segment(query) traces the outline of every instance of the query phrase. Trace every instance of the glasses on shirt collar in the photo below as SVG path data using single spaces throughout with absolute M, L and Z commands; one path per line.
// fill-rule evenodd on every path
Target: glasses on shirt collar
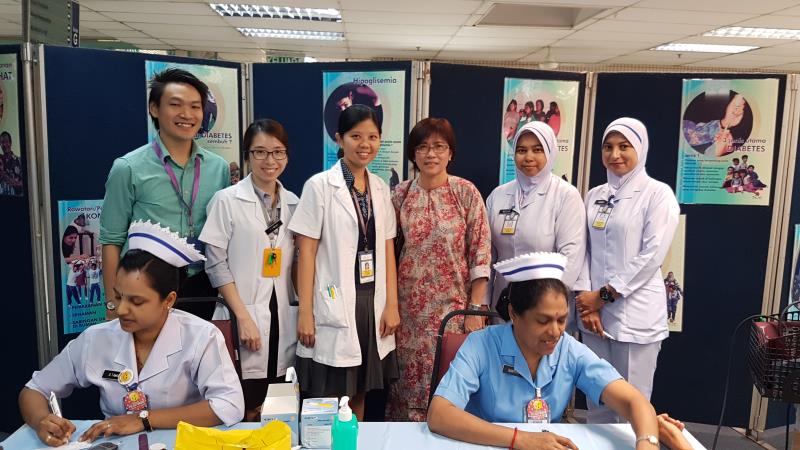
M 267 159 L 270 155 L 276 160 L 283 160 L 287 158 L 288 154 L 287 149 L 277 149 L 271 150 L 256 149 L 248 151 L 255 160 L 263 160 Z

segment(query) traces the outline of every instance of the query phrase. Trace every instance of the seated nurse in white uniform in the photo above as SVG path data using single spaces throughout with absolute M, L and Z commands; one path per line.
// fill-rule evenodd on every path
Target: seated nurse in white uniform
M 609 363 L 599 358 L 585 346 L 564 332 L 568 313 L 566 286 L 560 281 L 567 259 L 558 253 L 532 253 L 496 264 L 495 269 L 511 282 L 508 287 L 510 323 L 493 326 L 471 333 L 459 350 L 448 371 L 437 388 L 428 412 L 428 425 L 432 431 L 454 439 L 477 444 L 515 449 L 577 449 L 569 439 L 547 432 L 527 432 L 491 423 L 551 422 L 559 421 L 575 386 L 596 402 L 603 403 L 630 421 L 637 438 L 635 445 L 637 450 L 655 450 L 659 448 L 658 438 L 659 427 L 654 409 L 643 395 L 625 381 Z
M 162 428 L 175 428 L 180 420 L 199 426 L 231 425 L 241 420 L 245 411 L 241 386 L 221 333 L 214 325 L 185 312 L 172 309 L 177 297 L 179 268 L 204 259 L 202 255 L 178 236 L 157 225 L 137 221 L 130 225 L 128 237 L 129 250 L 119 262 L 112 306 L 116 308 L 118 319 L 89 327 L 66 346 L 64 350 L 40 371 L 35 372 L 19 395 L 20 412 L 26 423 L 35 430 L 43 443 L 52 447 L 67 443 L 76 428 L 70 421 L 50 413 L 47 400 L 51 392 L 58 398 L 68 397 L 75 387 L 97 386 L 100 391 L 100 407 L 106 419 L 91 426 L 79 439 L 90 442 L 102 435 L 125 435 Z

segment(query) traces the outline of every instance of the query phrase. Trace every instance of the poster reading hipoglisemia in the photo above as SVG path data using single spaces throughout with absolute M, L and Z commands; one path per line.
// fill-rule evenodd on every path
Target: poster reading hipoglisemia
M 686 220 L 686 215 L 680 215 L 679 219 L 679 223 L 669 250 L 662 264 L 662 274 L 664 277 L 666 296 L 668 328 L 670 332 L 681 332 L 683 320 L 683 306 L 685 301 L 684 284 L 684 275 Z
M 573 163 L 575 133 L 577 120 L 577 108 L 580 83 L 576 81 L 541 80 L 505 78 L 503 103 L 500 162 L 500 185 L 516 178 L 514 157 L 513 140 L 518 129 L 527 123 L 534 121 L 546 122 L 556 134 L 558 147 L 552 173 L 571 182 Z
M 775 79 L 733 79 L 723 80 L 701 79 L 684 79 L 683 84 L 679 154 L 676 190 L 679 202 L 685 204 L 755 205 L 768 206 L 775 146 L 775 134 L 779 81 Z
M 238 94 L 239 78 L 235 68 L 190 64 L 182 64 L 158 61 L 145 61 L 146 80 L 150 81 L 155 74 L 170 68 L 183 69 L 193 74 L 209 87 L 209 94 L 204 107 L 204 114 L 200 129 L 195 139 L 198 145 L 219 155 L 230 164 L 232 184 L 239 179 L 240 143 L 241 134 L 239 118 L 240 99 Z M 148 131 L 148 140 L 154 139 L 157 131 L 147 111 Z M 146 89 L 149 95 L 149 85 Z
M 78 200 L 74 201 L 59 201 L 59 245 L 57 249 L 59 253 L 64 334 L 79 333 L 90 326 L 105 321 L 105 295 L 102 278 L 103 265 L 101 247 L 99 240 L 100 218 L 103 200 Z
M 402 180 L 403 168 L 405 133 L 405 71 L 375 71 L 373 72 L 323 72 L 323 120 L 324 124 L 323 135 L 324 146 L 323 165 L 326 170 L 336 164 L 339 147 L 336 142 L 339 116 L 347 107 L 356 104 L 366 105 L 374 110 L 381 126 L 381 144 L 377 156 L 369 165 L 369 170 L 379 176 L 393 188 Z

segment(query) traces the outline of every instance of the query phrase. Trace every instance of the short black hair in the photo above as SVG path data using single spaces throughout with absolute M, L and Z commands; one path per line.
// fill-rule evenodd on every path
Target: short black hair
M 11 134 L 7 131 L 2 131 L 4 132 L 0 133 L 0 137 L 7 136 L 10 141 L 12 140 Z
M 167 85 L 171 83 L 182 83 L 187 84 L 193 87 L 199 92 L 201 99 L 201 104 L 204 114 L 209 94 L 209 88 L 205 83 L 186 70 L 174 68 L 170 68 L 154 75 L 149 82 L 150 93 L 148 99 L 148 106 L 154 104 L 159 108 L 162 96 Z M 157 118 L 150 116 L 156 129 L 161 129 Z
M 150 253 L 144 250 L 136 249 L 130 249 L 119 262 L 118 271 L 123 270 L 128 273 L 136 271 L 139 271 L 145 274 L 149 285 L 156 291 L 163 301 L 172 291 L 177 292 L 181 277 L 181 269 L 171 265 Z
M 551 278 L 543 279 L 528 280 L 519 282 L 512 282 L 502 291 L 496 306 L 497 311 L 505 320 L 509 320 L 509 315 L 508 305 L 510 304 L 517 315 L 522 315 L 527 311 L 536 307 L 546 293 L 551 291 L 564 296 L 566 302 L 568 294 L 567 288 L 561 280 Z
M 339 117 L 337 131 L 339 135 L 343 138 L 345 134 L 360 123 L 369 120 L 373 121 L 378 130 L 379 134 L 382 134 L 382 130 L 380 121 L 374 109 L 368 106 L 359 104 L 354 104 L 342 111 Z M 339 149 L 337 156 L 339 158 L 343 158 L 343 150 Z

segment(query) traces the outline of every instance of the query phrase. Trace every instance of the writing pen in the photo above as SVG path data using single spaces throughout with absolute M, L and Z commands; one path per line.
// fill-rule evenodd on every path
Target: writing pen
M 49 395 L 49 404 L 51 412 L 55 415 L 60 418 L 63 417 L 55 394 L 52 390 Z

